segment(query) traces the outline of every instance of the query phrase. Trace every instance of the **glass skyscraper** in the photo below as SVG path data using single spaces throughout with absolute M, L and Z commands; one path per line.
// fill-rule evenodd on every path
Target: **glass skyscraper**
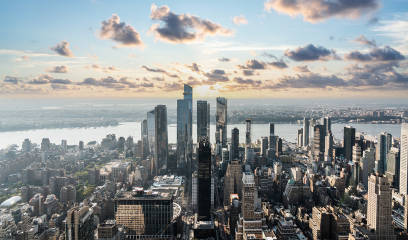
M 191 160 L 192 156 L 192 87 L 185 84 L 184 87 L 184 99 L 177 99 L 177 168 L 183 168 L 188 165 Z
M 217 97 L 216 100 L 216 135 L 215 139 L 217 144 L 220 143 L 222 144 L 222 147 L 226 147 L 227 143 L 227 99 L 222 97 Z
M 167 118 L 167 109 L 166 105 L 157 105 L 154 110 L 155 118 L 155 144 L 154 165 L 153 169 L 156 176 L 161 168 L 166 168 L 167 164 L 168 154 L 168 141 Z
M 210 135 L 210 104 L 205 101 L 200 100 L 198 101 L 197 102 L 197 143 L 199 142 L 202 137 L 209 137 Z

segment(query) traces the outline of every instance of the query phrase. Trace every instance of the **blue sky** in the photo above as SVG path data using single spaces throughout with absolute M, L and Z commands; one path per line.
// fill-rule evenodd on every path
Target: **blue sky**
M 408 83 L 407 61 L 408 47 L 408 5 L 405 0 L 380 1 L 376 0 L 355 0 L 355 6 L 349 6 L 352 1 L 336 0 L 338 6 L 329 11 L 324 0 L 297 0 L 297 6 L 287 6 L 287 0 L 243 1 L 104 1 L 98 0 L 66 1 L 3 1 L 1 5 L 0 47 L 0 97 L 11 97 L 171 97 L 180 95 L 183 83 L 192 84 L 199 97 L 212 97 L 220 94 L 229 97 L 350 97 L 371 96 L 375 94 L 381 97 L 402 97 L 407 95 Z M 169 16 L 195 22 L 175 33 L 176 28 L 166 27 Z M 114 21 L 113 13 L 118 19 L 116 32 L 109 24 L 108 35 L 102 36 L 102 22 Z M 65 55 L 52 50 L 64 41 L 68 43 L 67 47 L 72 54 Z M 193 33 L 194 37 L 188 40 L 184 38 L 170 39 L 180 33 Z M 121 31 L 125 31 L 128 37 L 138 36 L 139 41 L 120 38 Z M 308 14 L 314 9 L 326 14 L 316 17 Z M 164 10 L 164 15 L 154 18 L 153 13 L 161 14 L 158 10 Z M 190 69 L 194 62 L 198 67 L 198 72 Z M 234 17 L 241 17 L 241 24 L 234 22 Z M 317 55 L 300 58 L 304 53 Z M 214 31 L 204 23 L 213 23 Z M 160 28 L 168 35 L 160 35 Z M 360 57 L 350 54 L 357 51 Z M 356 41 L 357 37 L 368 42 Z M 375 40 L 375 45 L 366 44 Z M 229 61 L 219 61 L 222 57 Z

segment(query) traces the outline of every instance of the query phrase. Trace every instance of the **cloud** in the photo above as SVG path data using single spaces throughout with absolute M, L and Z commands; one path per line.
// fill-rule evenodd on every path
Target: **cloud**
M 245 65 L 238 65 L 239 68 L 249 70 L 264 70 L 269 68 L 269 66 L 280 69 L 283 69 L 288 67 L 286 63 L 282 60 L 279 60 L 271 62 L 265 62 L 253 59 L 246 61 Z
M 368 53 L 362 53 L 358 51 L 354 51 L 350 53 L 345 55 L 345 59 L 363 62 L 372 61 L 397 61 L 404 60 L 405 58 L 400 52 L 388 46 L 386 46 L 382 48 L 374 48 Z
M 68 71 L 68 70 L 67 66 L 62 65 L 60 66 L 56 66 L 49 70 L 49 72 L 54 73 L 67 73 Z
M 204 74 L 207 78 L 209 84 L 219 82 L 228 82 L 229 80 L 229 79 L 225 71 L 221 69 L 215 69 L 210 72 Z
M 72 81 L 68 79 L 61 79 L 55 78 L 51 76 L 46 74 L 42 74 L 28 82 L 26 83 L 33 85 L 39 85 L 54 84 L 58 84 L 67 85 L 72 84 Z
M 78 85 L 95 87 L 100 87 L 117 90 L 135 89 L 150 88 L 154 87 L 154 84 L 150 82 L 145 78 L 143 82 L 136 83 L 136 82 L 129 81 L 127 77 L 122 77 L 118 79 L 110 76 L 98 79 L 90 77 L 91 78 L 85 78 L 82 82 L 78 83 Z
M 103 39 L 110 39 L 114 41 L 120 43 L 120 47 L 127 47 L 142 46 L 143 44 L 139 34 L 132 26 L 128 25 L 124 22 L 120 22 L 119 15 L 113 14 L 111 18 L 105 21 L 102 21 L 102 26 L 100 32 L 100 37 Z
M 375 40 L 368 40 L 364 35 L 360 35 L 359 37 L 354 40 L 356 42 L 360 44 L 365 45 L 372 47 L 376 47 L 377 46 Z
M 18 84 L 19 81 L 17 77 L 9 76 L 5 76 L 5 78 L 3 80 L 4 83 L 17 84 Z
M 334 50 L 330 50 L 321 46 L 314 46 L 313 44 L 309 44 L 309 45 L 302 47 L 298 47 L 297 49 L 293 50 L 286 50 L 285 55 L 286 56 L 291 59 L 295 61 L 312 61 L 323 60 L 323 61 L 331 59 L 338 59 L 338 57 L 335 52 Z
M 192 63 L 192 65 L 186 65 L 186 67 L 190 69 L 190 70 L 194 72 L 199 72 L 197 73 L 201 72 L 199 65 L 196 63 Z
M 236 83 L 245 85 L 258 86 L 263 82 L 259 80 L 248 79 L 245 79 L 240 77 L 235 77 L 233 81 Z
M 349 86 L 358 87 L 362 87 L 366 86 L 371 87 L 386 87 L 403 88 L 408 89 L 408 73 L 400 73 L 395 69 L 399 66 L 398 62 L 381 62 L 379 63 L 367 64 L 363 66 L 354 65 L 348 69 L 348 74 L 352 76 L 348 83 Z
M 243 71 L 242 72 L 244 76 L 250 76 L 254 75 L 254 71 L 252 70 L 243 69 Z
M 312 73 L 308 74 L 298 74 L 294 76 L 285 76 L 281 78 L 278 82 L 269 86 L 269 88 L 317 88 L 340 87 L 344 87 L 346 84 L 345 80 L 334 75 L 325 76 L 319 74 Z
M 59 43 L 55 46 L 50 49 L 52 50 L 58 54 L 62 56 L 71 57 L 73 57 L 73 54 L 69 48 L 69 43 L 66 41 L 61 41 L 63 42 Z
M 145 65 L 144 65 L 141 67 L 147 71 L 157 73 L 161 73 L 165 74 L 170 77 L 174 78 L 178 78 L 179 76 L 176 74 L 174 74 L 170 73 L 163 69 L 157 68 L 151 68 Z
M 108 73 L 116 71 L 120 71 L 119 70 L 117 67 L 113 66 L 102 66 L 97 64 L 93 64 L 89 66 L 86 66 L 86 68 L 91 68 L 97 70 L 99 70 L 103 72 Z
M 223 57 L 221 58 L 219 58 L 218 61 L 223 62 L 228 62 L 231 60 L 229 58 Z
M 379 0 L 306 0 L 268 0 L 264 3 L 264 7 L 267 12 L 272 10 L 292 16 L 302 15 L 305 21 L 311 22 L 313 23 L 325 20 L 329 18 L 335 17 L 356 19 L 361 16 L 372 12 L 378 9 L 379 5 Z
M 393 20 L 379 20 L 378 24 L 371 29 L 379 35 L 389 38 L 393 41 L 393 44 L 406 54 L 408 54 L 408 13 L 396 15 Z
M 309 70 L 307 65 L 303 65 L 299 66 L 294 66 L 293 69 L 294 71 L 298 72 L 307 73 L 311 71 Z
M 169 6 L 164 6 L 158 7 L 154 4 L 152 4 L 151 9 L 151 19 L 161 21 L 165 24 L 162 25 L 158 24 L 151 25 L 150 31 L 154 33 L 156 38 L 163 41 L 174 43 L 182 43 L 198 41 L 203 39 L 209 35 L 230 35 L 233 33 L 231 31 L 225 28 L 220 25 L 207 20 L 202 19 L 198 17 L 187 14 L 176 14 L 170 11 Z
M 234 24 L 239 25 L 243 25 L 248 24 L 248 22 L 246 18 L 244 17 L 246 16 L 241 15 L 239 16 L 234 16 L 233 19 Z

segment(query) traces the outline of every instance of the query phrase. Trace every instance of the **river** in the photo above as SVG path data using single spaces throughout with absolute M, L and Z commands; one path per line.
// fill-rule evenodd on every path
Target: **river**
M 117 138 L 121 136 L 127 137 L 132 136 L 135 142 L 140 140 L 140 131 L 141 129 L 140 122 L 123 122 L 116 126 L 103 127 L 81 128 L 42 129 L 34 130 L 15 131 L 5 132 L 0 132 L 0 149 L 8 146 L 12 144 L 17 144 L 20 146 L 24 139 L 28 138 L 34 143 L 40 144 L 43 137 L 48 137 L 52 143 L 60 144 L 62 139 L 65 139 L 69 145 L 77 144 L 81 140 L 86 143 L 94 140 L 100 142 L 106 135 L 111 133 L 116 134 Z M 384 131 L 391 133 L 394 137 L 400 137 L 401 125 L 397 124 L 350 124 L 355 127 L 357 132 L 363 132 L 369 135 L 374 136 Z M 297 129 L 303 127 L 298 124 L 275 124 L 275 134 L 290 142 L 296 142 Z M 258 139 L 269 134 L 269 124 L 252 124 L 252 142 Z M 240 132 L 240 142 L 245 142 L 245 124 L 232 124 L 228 126 L 228 137 L 230 137 L 232 127 L 237 127 Z M 332 124 L 332 129 L 335 139 L 343 139 L 343 128 L 346 124 L 337 124 Z M 169 143 L 176 143 L 176 125 L 171 123 L 168 127 L 169 137 Z M 210 140 L 214 143 L 215 124 L 210 125 Z M 194 123 L 193 128 L 193 141 L 196 141 L 196 126 Z

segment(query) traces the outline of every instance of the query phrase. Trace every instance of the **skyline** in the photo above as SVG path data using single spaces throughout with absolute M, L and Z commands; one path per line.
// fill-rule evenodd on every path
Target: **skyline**
M 150 98 L 154 97 L 175 98 L 183 91 L 183 84 L 191 84 L 197 98 L 214 98 L 219 95 L 231 98 L 356 98 L 364 97 L 393 98 L 406 98 L 408 87 L 408 38 L 408 7 L 402 0 L 386 1 L 367 0 L 355 2 L 341 1 L 331 3 L 315 0 L 306 5 L 304 0 L 291 1 L 277 0 L 247 2 L 239 1 L 208 2 L 204 3 L 183 1 L 172 2 L 160 1 L 137 2 L 123 1 L 116 3 L 95 0 L 64 3 L 30 1 L 26 2 L 7 2 L 2 9 L 2 21 L 13 23 L 0 26 L 0 32 L 9 37 L 0 39 L 0 98 Z

